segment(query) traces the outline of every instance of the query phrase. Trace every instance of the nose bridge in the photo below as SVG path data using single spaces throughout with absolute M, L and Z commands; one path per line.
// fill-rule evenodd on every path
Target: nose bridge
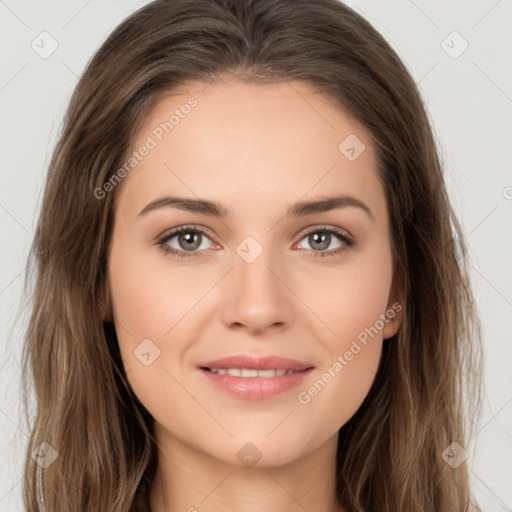
M 238 257 L 235 261 L 235 274 L 239 282 L 240 286 L 246 286 L 248 290 L 257 293 L 263 293 L 276 292 L 270 289 L 277 287 L 275 275 L 269 270 L 280 266 L 276 260 L 275 252 L 266 245 L 265 249 L 261 245 L 255 246 L 257 242 L 245 241 L 238 246 L 236 250 Z
M 243 325 L 252 330 L 261 330 L 271 326 L 288 324 L 292 317 L 292 305 L 290 301 L 290 293 L 281 281 L 282 277 L 278 278 L 282 264 L 278 251 L 273 250 L 269 244 L 270 237 L 264 238 L 263 243 L 258 242 L 255 237 L 248 236 L 237 246 L 231 278 L 224 305 L 224 321 L 229 324 Z

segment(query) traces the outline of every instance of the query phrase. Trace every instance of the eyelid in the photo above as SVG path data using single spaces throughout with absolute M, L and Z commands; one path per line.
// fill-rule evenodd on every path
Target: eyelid
M 194 224 L 187 224 L 167 229 L 156 237 L 155 241 L 160 241 L 180 233 L 182 231 L 196 231 L 204 234 L 214 241 L 215 236 L 211 234 L 211 231 L 206 227 Z M 345 235 L 349 238 L 353 239 L 353 235 L 348 230 L 334 226 L 318 224 L 313 224 L 302 229 L 292 238 L 295 239 L 298 237 L 301 239 L 312 232 L 324 230 L 329 231 L 331 230 L 341 235 Z M 219 245 L 218 242 L 214 242 Z
M 171 238 L 181 232 L 189 232 L 187 231 L 197 232 L 201 233 L 209 237 L 210 239 L 215 238 L 211 233 L 211 231 L 206 227 L 194 224 L 187 224 L 167 229 L 155 238 L 156 242 Z
M 299 237 L 298 244 L 304 238 L 312 233 L 321 232 L 326 232 L 335 235 L 342 243 L 342 247 L 333 250 L 325 251 L 317 251 L 310 250 L 306 251 L 313 254 L 312 255 L 316 257 L 321 256 L 335 256 L 346 250 L 356 246 L 357 242 L 350 232 L 342 228 L 334 226 L 316 224 L 302 230 L 298 236 Z
M 350 232 L 342 228 L 326 225 L 313 224 L 301 230 L 293 239 L 299 238 L 294 246 L 311 233 L 320 232 L 328 232 L 333 234 L 339 238 L 345 247 L 338 248 L 334 250 L 326 251 L 319 251 L 305 250 L 308 252 L 312 252 L 314 256 L 334 256 L 347 249 L 356 245 L 356 241 Z M 205 250 L 188 251 L 175 249 L 170 247 L 164 247 L 168 241 L 183 232 L 195 232 L 200 233 L 210 239 L 214 244 L 219 245 L 211 235 L 210 229 L 198 225 L 192 224 L 190 225 L 183 225 L 173 228 L 167 230 L 157 237 L 156 243 L 164 252 L 176 255 L 179 253 L 178 258 L 183 257 L 197 257 L 201 252 L 205 252 Z
M 325 230 L 326 231 L 333 231 L 338 234 L 346 236 L 349 238 L 353 239 L 352 234 L 348 230 L 334 226 L 329 225 L 325 224 L 314 224 L 302 229 L 294 238 L 298 237 L 302 238 L 307 235 L 313 232 Z

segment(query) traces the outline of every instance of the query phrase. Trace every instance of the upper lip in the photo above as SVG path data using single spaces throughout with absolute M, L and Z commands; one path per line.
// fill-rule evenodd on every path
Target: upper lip
M 198 366 L 201 368 L 218 369 L 227 369 L 231 368 L 265 370 L 272 369 L 283 369 L 300 371 L 312 368 L 313 364 L 279 356 L 274 356 L 256 357 L 245 355 L 234 355 L 202 363 Z

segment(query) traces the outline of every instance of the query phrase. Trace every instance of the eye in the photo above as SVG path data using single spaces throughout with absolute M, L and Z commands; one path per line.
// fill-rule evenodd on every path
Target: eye
M 204 247 L 203 244 L 204 238 L 209 238 L 205 230 L 198 227 L 186 226 L 181 226 L 164 235 L 157 243 L 166 254 L 172 254 L 180 258 L 195 257 L 198 249 L 206 249 L 209 247 Z M 175 243 L 177 247 L 171 243 L 176 238 Z
M 301 240 L 305 240 L 311 246 L 312 256 L 317 257 L 334 256 L 355 245 L 355 241 L 346 233 L 336 228 L 331 228 L 324 226 L 315 228 L 304 234 Z M 341 243 L 331 251 L 326 251 L 337 238 Z
M 181 226 L 165 234 L 157 243 L 165 254 L 171 254 L 179 258 L 197 257 L 200 250 L 208 249 L 208 243 L 204 244 L 206 239 L 213 243 L 205 230 L 196 226 Z M 306 240 L 306 243 L 310 245 L 309 251 L 313 257 L 317 257 L 334 256 L 355 245 L 355 241 L 345 232 L 335 228 L 325 226 L 321 226 L 310 230 L 304 234 L 300 240 L 299 245 L 302 245 L 302 240 Z M 341 243 L 332 250 L 327 250 L 336 239 Z

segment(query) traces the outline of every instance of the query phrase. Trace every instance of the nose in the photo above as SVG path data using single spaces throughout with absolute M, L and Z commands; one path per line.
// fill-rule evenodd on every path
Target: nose
M 234 267 L 225 283 L 222 319 L 228 328 L 260 334 L 268 330 L 277 331 L 285 330 L 292 324 L 294 316 L 293 294 L 289 289 L 294 287 L 287 283 L 286 271 L 278 270 L 283 268 L 277 264 L 270 251 L 264 251 L 254 262 L 249 263 L 240 258 L 235 259 Z

